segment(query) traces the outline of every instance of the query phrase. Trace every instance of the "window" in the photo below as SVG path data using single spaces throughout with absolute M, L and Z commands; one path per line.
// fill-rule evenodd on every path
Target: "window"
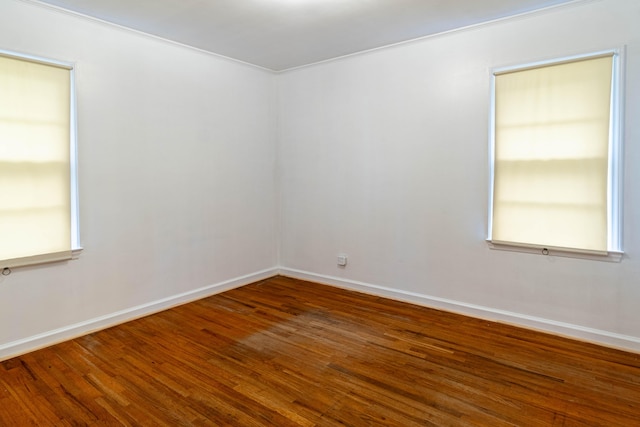
M 491 170 L 491 188 L 489 240 L 494 247 L 566 255 L 581 253 L 595 258 L 620 257 L 620 253 L 619 174 L 620 154 L 618 138 L 618 69 L 619 53 L 614 51 L 496 71 L 493 75 Z
M 21 266 L 39 263 L 70 259 L 74 250 L 79 250 L 76 189 L 75 120 L 74 114 L 73 69 L 69 65 L 47 60 L 4 52 L 0 53 L 0 268 Z

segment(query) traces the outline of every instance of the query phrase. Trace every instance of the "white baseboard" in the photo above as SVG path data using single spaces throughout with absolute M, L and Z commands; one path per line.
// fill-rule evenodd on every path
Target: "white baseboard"
M 629 336 L 597 329 L 542 318 L 443 298 L 394 289 L 362 282 L 294 269 L 282 267 L 278 270 L 280 275 L 325 284 L 341 288 L 411 303 L 436 309 L 527 328 L 614 348 L 636 353 L 640 353 L 640 337 Z
M 127 309 L 105 315 L 15 341 L 0 345 L 0 361 L 4 360 L 42 348 L 132 320 L 168 309 L 172 307 L 193 301 L 278 275 L 279 269 L 274 267 L 218 283 L 151 302 Z
M 477 305 L 380 286 L 362 282 L 283 267 L 274 267 L 183 293 L 60 328 L 8 343 L 0 345 L 0 361 L 113 326 L 193 301 L 278 275 L 301 279 L 397 300 L 437 309 L 528 328 L 615 348 L 640 353 L 640 337 L 629 336 L 557 321 Z

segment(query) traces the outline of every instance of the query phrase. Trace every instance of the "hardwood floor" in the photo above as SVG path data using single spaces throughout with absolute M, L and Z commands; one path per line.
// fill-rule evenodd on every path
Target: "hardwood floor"
M 640 426 L 640 356 L 522 329 L 282 277 L 276 277 L 12 359 L 0 363 L 0 426 L 92 425 L 171 426 L 203 425 L 228 426 L 486 426 Z

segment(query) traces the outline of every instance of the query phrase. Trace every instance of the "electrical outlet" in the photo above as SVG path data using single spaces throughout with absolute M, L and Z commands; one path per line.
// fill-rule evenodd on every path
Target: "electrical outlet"
M 337 259 L 337 265 L 341 267 L 345 267 L 347 264 L 347 255 L 345 254 L 338 254 Z

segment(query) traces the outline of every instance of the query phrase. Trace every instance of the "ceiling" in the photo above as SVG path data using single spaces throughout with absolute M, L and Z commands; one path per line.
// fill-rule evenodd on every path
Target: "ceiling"
M 580 0 L 132 0 L 35 0 L 40 3 L 48 4 L 241 61 L 276 71 L 280 71 L 468 26 Z

